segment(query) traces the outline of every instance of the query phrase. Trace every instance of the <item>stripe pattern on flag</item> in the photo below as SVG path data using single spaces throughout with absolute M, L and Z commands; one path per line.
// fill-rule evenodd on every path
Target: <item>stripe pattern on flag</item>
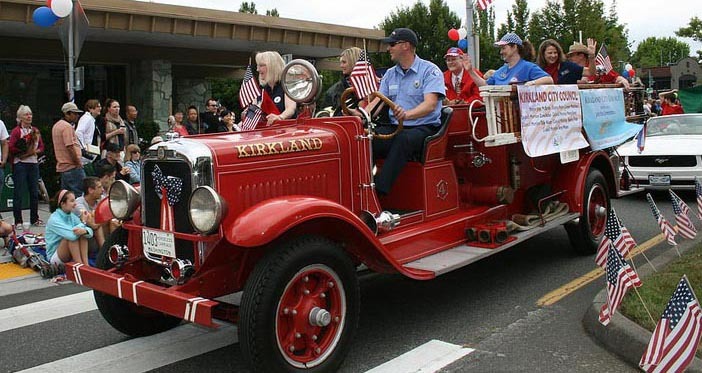
M 480 10 L 486 10 L 489 5 L 494 1 L 492 0 L 478 0 L 477 2 L 477 6 L 478 6 Z
M 685 276 L 683 277 L 675 290 L 654 330 L 650 341 L 639 363 L 640 367 L 647 372 L 683 372 L 694 358 L 702 333 L 702 310 Z
M 252 103 L 256 102 L 261 95 L 261 90 L 259 85 L 253 75 L 251 65 L 249 65 L 246 70 L 239 94 L 239 101 L 242 109 L 245 108 Z
M 695 181 L 695 188 L 697 204 L 697 215 L 698 219 L 702 220 L 702 184 L 699 179 L 696 176 Z
M 262 109 L 255 105 L 250 104 L 246 110 L 246 114 L 243 121 L 242 120 L 241 130 L 246 131 L 255 129 L 258 124 L 261 120 L 263 116 Z
M 608 54 L 605 44 L 603 43 L 598 52 L 595 59 L 597 65 L 601 65 L 605 68 L 605 73 L 609 73 L 613 68 L 611 62 L 611 60 Z
M 669 190 L 670 195 L 674 214 L 675 214 L 675 218 L 678 229 L 678 231 L 682 237 L 689 239 L 694 239 L 696 235 L 696 229 L 689 216 L 689 208 L 681 198 L 671 190 Z
M 368 61 L 367 54 L 364 49 L 360 54 L 351 74 L 350 75 L 350 82 L 355 90 L 356 95 L 359 100 L 378 90 L 378 86 L 374 69 Z
M 605 227 L 605 231 L 597 250 L 597 254 L 595 260 L 596 264 L 602 267 L 605 267 L 607 257 L 607 253 L 610 245 L 614 245 L 615 249 L 625 258 L 629 256 L 630 250 L 634 248 L 636 245 L 627 229 L 627 236 L 623 235 L 623 230 L 617 217 L 615 210 L 612 208 L 608 213 Z
M 634 287 L 640 287 L 642 284 L 637 274 L 612 245 L 607 252 L 606 273 L 607 302 L 601 308 L 599 316 L 599 320 L 604 326 L 608 325 L 612 317 L 618 308 L 629 288 Z
M 676 233 L 672 226 L 664 217 L 660 212 L 652 198 L 649 192 L 648 194 L 647 192 L 646 197 L 649 203 L 649 206 L 655 219 L 668 243 L 673 246 L 676 246 L 675 237 Z

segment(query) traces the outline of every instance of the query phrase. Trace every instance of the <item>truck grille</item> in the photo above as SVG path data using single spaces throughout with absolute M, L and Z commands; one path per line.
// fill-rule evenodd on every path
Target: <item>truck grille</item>
M 697 166 L 697 160 L 695 155 L 680 155 L 678 156 L 633 156 L 628 158 L 628 164 L 633 167 L 652 167 L 654 168 L 659 167 L 663 168 L 678 167 L 693 167 Z
M 159 229 L 161 220 L 161 200 L 154 185 L 154 180 L 152 173 L 155 167 L 159 167 L 164 177 L 168 176 L 179 177 L 182 181 L 182 186 L 179 201 L 173 206 L 175 229 L 176 232 L 187 233 L 194 233 L 195 231 L 190 222 L 188 212 L 188 203 L 192 188 L 192 182 L 191 177 L 193 172 L 188 163 L 182 160 L 172 159 L 174 160 L 154 161 L 145 161 L 142 168 L 143 175 L 141 187 L 142 199 L 142 218 L 144 226 L 152 228 Z M 176 253 L 179 259 L 189 259 L 193 262 L 193 243 L 185 240 L 176 239 Z

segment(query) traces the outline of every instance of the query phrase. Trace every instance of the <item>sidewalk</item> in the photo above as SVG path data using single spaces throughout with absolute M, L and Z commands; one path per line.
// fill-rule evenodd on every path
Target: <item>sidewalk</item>
M 0 247 L 0 280 L 9 279 L 24 276 L 39 276 L 39 273 L 29 268 L 23 268 L 15 263 L 13 261 L 6 249 Z M 42 203 L 40 201 L 38 210 L 39 218 L 47 223 L 50 215 L 49 204 Z M 14 219 L 12 211 L 3 211 L 2 216 L 4 221 L 13 226 L 14 226 Z M 28 231 L 35 234 L 45 234 L 45 227 L 37 227 L 31 226 Z M 23 212 L 23 219 L 25 222 L 29 222 L 29 210 L 25 209 Z M 21 230 L 19 233 L 24 233 Z
M 603 288 L 595 297 L 591 305 L 586 312 L 583 319 L 583 325 L 586 331 L 609 351 L 617 355 L 623 360 L 637 367 L 640 359 L 647 347 L 651 337 L 652 333 L 622 315 L 618 312 L 614 314 L 608 326 L 603 326 L 599 321 L 599 313 L 601 308 L 607 301 L 607 290 Z M 662 268 L 679 257 L 674 249 L 670 249 L 655 258 L 652 262 L 656 268 Z M 696 357 L 685 372 L 702 373 L 702 360 Z M 649 265 L 640 265 L 638 269 L 638 274 L 645 284 L 646 279 L 653 271 Z M 692 241 L 686 240 L 679 245 L 680 252 L 685 253 L 700 242 L 700 238 Z M 659 244 L 666 244 L 665 241 Z

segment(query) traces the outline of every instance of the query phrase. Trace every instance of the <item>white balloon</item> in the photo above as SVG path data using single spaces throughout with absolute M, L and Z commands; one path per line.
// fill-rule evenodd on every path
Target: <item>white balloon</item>
M 628 71 L 633 69 L 631 68 L 633 68 L 631 64 L 627 63 L 625 66 L 625 70 Z
M 459 37 L 459 39 L 465 39 L 467 35 L 467 31 L 464 27 L 458 29 Z
M 53 13 L 57 16 L 61 18 L 68 16 L 72 12 L 73 4 L 72 0 L 52 0 L 51 5 L 51 9 Z

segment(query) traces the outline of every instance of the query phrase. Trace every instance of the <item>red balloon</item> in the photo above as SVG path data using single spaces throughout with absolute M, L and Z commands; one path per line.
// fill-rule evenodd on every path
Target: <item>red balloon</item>
M 450 40 L 457 41 L 459 38 L 459 34 L 457 30 L 453 28 L 448 31 L 448 36 Z
M 46 6 L 50 8 L 51 8 L 51 4 L 52 0 L 46 0 Z
M 636 70 L 632 69 L 627 72 L 629 72 L 629 76 L 633 78 L 635 75 L 635 71 Z

